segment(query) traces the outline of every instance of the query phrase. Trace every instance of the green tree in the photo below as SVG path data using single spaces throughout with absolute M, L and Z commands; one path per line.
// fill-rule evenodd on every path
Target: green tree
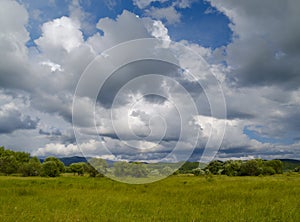
M 21 172 L 23 176 L 36 176 L 40 175 L 41 168 L 41 164 L 39 159 L 36 157 L 31 157 L 28 163 L 23 163 L 20 167 L 20 172 Z
M 253 159 L 242 163 L 241 166 L 241 175 L 244 176 L 257 176 L 261 174 L 262 174 L 262 162 L 261 160 Z
M 59 166 L 58 166 L 56 161 L 49 160 L 47 161 L 42 164 L 41 175 L 41 176 L 48 177 L 58 177 L 60 174 L 60 170 Z
M 51 161 L 55 162 L 58 168 L 59 172 L 60 173 L 58 174 L 63 173 L 65 172 L 65 168 L 64 163 L 57 158 L 55 157 L 49 156 L 51 157 L 47 157 L 44 161 L 44 163 L 50 161 Z
M 273 168 L 276 174 L 282 174 L 283 172 L 283 163 L 279 160 L 268 160 L 270 161 L 265 161 L 264 165 L 268 167 L 269 167 Z
M 196 168 L 192 170 L 192 173 L 196 176 L 198 176 L 205 175 L 205 171 L 200 168 Z
M 221 174 L 224 169 L 223 168 L 223 162 L 217 160 L 213 160 L 215 161 L 212 161 L 207 165 L 205 169 L 209 170 L 211 173 L 217 175 L 217 174 Z
M 99 172 L 88 162 L 87 161 L 85 168 L 85 172 L 86 172 L 88 173 L 90 177 L 94 177 L 98 176 L 101 177 L 105 175 L 99 174 Z
M 263 166 L 262 169 L 262 174 L 265 175 L 272 175 L 276 174 L 276 172 L 273 167 L 269 166 Z
M 98 172 L 99 176 L 104 176 L 107 172 L 108 166 L 106 160 L 99 158 L 93 158 L 89 160 L 88 159 L 89 164 Z
M 240 175 L 240 170 L 242 162 L 238 160 L 227 160 L 229 161 L 225 161 L 223 167 L 224 169 L 222 173 L 228 176 L 236 176 Z
M 85 165 L 87 164 L 83 162 L 78 162 L 80 163 L 72 163 L 69 167 L 70 171 L 75 174 L 82 175 L 84 175 L 84 172 L 86 168 Z
M 6 174 L 4 175 L 9 175 L 13 173 L 17 173 L 19 166 L 19 165 L 14 155 L 13 154 L 9 154 L 9 152 L 6 152 L 6 154 L 1 156 L 0 159 L 0 172 Z
M 148 174 L 148 170 L 146 164 L 142 163 L 130 163 L 129 172 L 129 174 L 130 176 L 139 178 L 142 177 L 146 177 Z

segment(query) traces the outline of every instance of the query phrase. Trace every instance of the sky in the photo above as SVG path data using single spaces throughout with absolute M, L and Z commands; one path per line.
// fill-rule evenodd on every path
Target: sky
M 268 159 L 285 158 L 300 159 L 300 8 L 300 2 L 296 0 L 235 1 L 231 0 L 127 0 L 61 0 L 38 1 L 32 0 L 0 0 L 0 144 L 10 149 L 28 152 L 37 156 L 96 156 L 111 160 L 144 161 L 174 161 L 189 160 L 196 161 L 261 158 Z

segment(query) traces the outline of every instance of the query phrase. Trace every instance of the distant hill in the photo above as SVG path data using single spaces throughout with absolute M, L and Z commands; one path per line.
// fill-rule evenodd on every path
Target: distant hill
M 65 166 L 68 166 L 73 163 L 83 162 L 87 162 L 87 159 L 84 157 L 75 156 L 71 157 L 66 157 L 58 158 L 59 160 L 63 162 Z M 40 160 L 42 164 L 45 158 L 41 158 Z
M 87 159 L 84 157 L 75 156 L 73 157 L 68 157 L 58 158 L 65 164 L 63 165 L 68 166 L 73 163 L 83 162 L 87 162 Z
M 290 159 L 278 159 L 283 162 L 283 170 L 285 171 L 294 170 L 296 167 L 300 166 L 300 160 Z

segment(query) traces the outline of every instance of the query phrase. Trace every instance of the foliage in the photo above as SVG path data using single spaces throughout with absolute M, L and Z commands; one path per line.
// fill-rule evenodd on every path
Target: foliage
M 238 176 L 240 173 L 242 162 L 243 161 L 237 161 L 229 160 L 225 162 L 224 163 L 224 171 L 222 173 L 228 176 Z
M 205 175 L 205 171 L 199 168 L 196 168 L 192 170 L 192 173 L 196 176 Z
M 193 170 L 199 167 L 199 162 L 190 162 L 188 161 L 186 162 L 179 168 L 178 173 L 183 174 L 193 173 L 192 172 Z
M 65 172 L 65 167 L 64 165 L 58 158 L 54 157 L 47 157 L 44 161 L 42 165 L 41 172 L 41 176 L 48 177 L 56 177 L 60 176 L 61 173 Z
M 13 150 L 5 149 L 4 147 L 0 147 L 0 173 L 7 175 L 13 174 L 20 173 L 24 176 L 27 176 L 28 174 L 32 174 L 27 172 L 32 168 L 37 167 L 33 165 L 35 165 L 35 161 L 34 157 L 30 158 L 30 153 L 11 151 Z M 34 175 L 38 175 L 38 171 L 37 173 L 32 173 L 34 177 Z
M 149 172 L 146 166 L 146 164 L 142 163 L 135 162 L 133 163 L 128 163 L 124 161 L 125 162 L 118 162 L 114 163 L 114 168 L 113 166 L 114 171 L 114 175 L 118 177 L 124 177 L 129 176 L 138 178 L 147 176 Z
M 87 163 L 81 162 L 77 163 L 72 163 L 69 167 L 70 172 L 71 172 L 78 175 L 84 175 L 85 170 L 87 169 L 86 164 Z
M 60 171 L 59 167 L 56 162 L 52 160 L 49 160 L 45 162 L 42 165 L 41 176 L 48 177 L 56 177 L 60 176 Z
M 20 172 L 21 172 L 23 176 L 36 176 L 40 175 L 41 168 L 41 164 L 39 159 L 36 157 L 32 157 L 28 162 L 23 164 L 20 168 Z
M 283 170 L 283 165 L 281 161 L 279 160 L 268 160 L 268 161 L 260 159 L 252 159 L 250 160 L 245 161 L 237 160 L 230 160 L 223 162 L 216 160 L 209 163 L 205 169 L 207 171 L 215 175 L 224 174 L 222 175 L 233 176 L 250 176 L 267 175 L 282 174 Z
M 93 177 L 98 176 L 102 177 L 103 176 L 107 173 L 108 166 L 106 160 L 99 158 L 93 158 L 88 161 L 87 169 L 90 175 L 91 176 Z
M 64 163 L 57 158 L 52 156 L 48 157 L 44 160 L 44 163 L 47 162 L 51 161 L 55 162 L 58 169 L 59 173 L 64 173 L 65 171 L 65 167 Z
M 206 169 L 210 171 L 213 174 L 218 175 L 216 174 L 221 174 L 224 169 L 223 166 L 223 162 L 222 162 L 218 160 L 213 160 L 215 161 L 211 161 L 206 167 Z

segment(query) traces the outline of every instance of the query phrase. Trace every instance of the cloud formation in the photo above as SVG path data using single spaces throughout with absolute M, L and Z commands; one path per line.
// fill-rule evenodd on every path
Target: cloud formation
M 192 123 L 199 132 L 195 153 L 199 155 L 203 150 L 212 131 L 216 137 L 222 136 L 222 124 L 227 126 L 222 145 L 217 157 L 222 158 L 238 158 L 248 156 L 268 158 L 300 158 L 299 149 L 299 139 L 300 123 L 298 118 L 300 109 L 299 71 L 299 45 L 300 29 L 298 24 L 300 9 L 299 0 L 279 1 L 258 1 L 208 0 L 214 9 L 211 14 L 223 12 L 231 21 L 229 25 L 233 32 L 232 41 L 227 45 L 214 49 L 191 43 L 187 41 L 173 42 L 164 23 L 175 24 L 181 22 L 180 9 L 191 7 L 194 1 L 175 1 L 171 3 L 165 0 L 159 1 L 134 0 L 133 3 L 144 12 L 143 17 L 138 16 L 126 9 L 115 18 L 108 17 L 100 18 L 96 24 L 88 24 L 88 15 L 76 0 L 69 5 L 69 14 L 41 23 L 41 34 L 38 38 L 30 40 L 30 34 L 27 28 L 30 15 L 23 5 L 14 1 L 2 0 L 0 4 L 0 58 L 0 140 L 18 150 L 24 144 L 32 146 L 30 153 L 42 156 L 50 155 L 67 156 L 82 154 L 80 149 L 84 149 L 87 155 L 107 155 L 101 152 L 104 144 L 111 149 L 114 155 L 112 159 L 149 160 L 166 158 L 176 143 L 180 141 L 180 148 L 177 157 L 190 149 L 193 138 L 180 138 L 180 124 L 187 126 Z M 116 70 L 98 94 L 94 113 L 89 111 L 94 109 L 95 102 L 87 96 L 78 98 L 81 110 L 79 126 L 85 140 L 77 145 L 72 129 L 72 102 L 77 83 L 88 64 L 100 55 L 107 56 L 104 51 L 118 44 L 137 39 L 153 37 L 163 41 L 163 49 L 177 48 L 177 53 L 166 53 L 165 57 L 173 59 L 186 69 L 181 70 L 162 62 L 154 61 L 145 61 L 128 64 Z M 191 107 L 180 87 L 173 82 L 159 79 L 139 78 L 145 74 L 156 74 L 171 78 L 183 87 L 195 102 L 200 115 L 194 116 L 193 121 L 189 118 Z M 217 89 L 217 83 L 221 84 L 226 102 L 227 120 L 222 115 L 222 100 Z M 180 43 L 200 55 L 208 61 L 206 65 L 193 52 L 182 50 Z M 179 116 L 175 105 L 169 100 L 174 97 L 183 108 Z M 133 49 L 120 52 L 119 56 L 125 57 L 138 50 Z M 106 63 L 97 71 L 102 74 L 110 64 Z M 154 90 L 158 95 L 150 94 L 143 97 L 143 92 Z M 146 149 L 138 153 L 130 145 Z M 95 82 L 90 81 L 86 88 L 87 93 Z M 17 134 L 20 139 L 19 143 L 13 139 Z M 35 45 L 28 46 L 28 41 L 32 41 Z M 115 130 L 112 121 L 118 129 L 118 136 Z M 161 3 L 165 7 L 158 7 L 156 3 Z M 186 130 L 186 136 L 194 132 Z M 210 73 L 214 73 L 215 78 L 210 78 Z M 96 124 L 99 132 L 92 127 Z M 108 1 L 113 7 L 114 1 Z

